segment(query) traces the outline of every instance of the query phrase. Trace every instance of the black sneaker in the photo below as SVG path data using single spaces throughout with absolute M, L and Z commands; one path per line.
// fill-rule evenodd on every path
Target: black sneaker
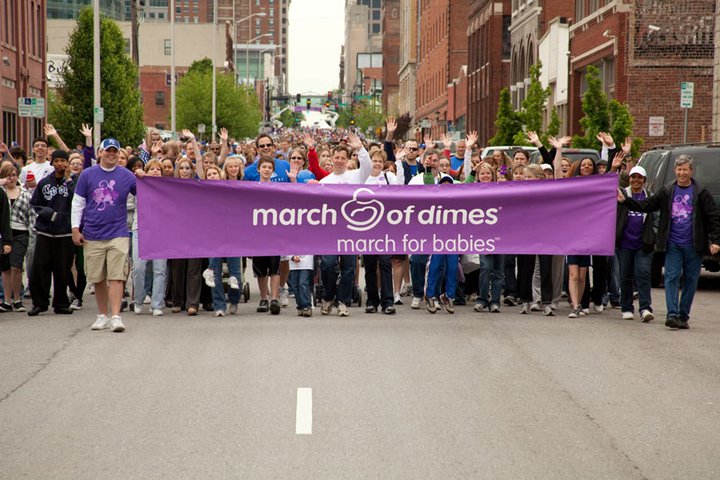
M 22 301 L 18 301 L 13 303 L 12 308 L 15 310 L 13 311 L 22 312 L 26 312 L 26 308 L 24 306 Z
M 67 307 L 60 307 L 58 308 L 54 308 L 54 313 L 57 314 L 71 314 L 75 311 Z
M 365 309 L 365 313 L 376 313 L 377 311 L 377 307 L 373 305 L 367 305 Z
M 689 325 L 687 319 L 683 318 L 678 318 L 677 323 L 677 328 L 680 329 L 689 329 Z
M 9 312 L 13 311 L 13 306 L 5 302 L 0 302 L 0 312 Z
M 278 299 L 273 299 L 270 303 L 269 309 L 271 314 L 273 315 L 277 315 L 281 312 L 281 307 L 280 303 Z
M 388 305 L 390 306 L 386 306 L 383 310 L 383 313 L 387 315 L 392 315 L 396 313 L 396 309 L 392 305 Z
M 36 307 L 34 306 L 31 310 L 27 312 L 27 315 L 32 317 L 33 316 L 37 316 L 41 313 L 45 312 L 49 309 L 46 307 Z
M 666 320 L 665 325 L 666 327 L 675 329 L 679 328 L 678 318 L 674 316 L 668 316 Z
M 265 313 L 269 311 L 269 301 L 266 299 L 261 299 L 258 306 L 256 310 L 259 313 Z

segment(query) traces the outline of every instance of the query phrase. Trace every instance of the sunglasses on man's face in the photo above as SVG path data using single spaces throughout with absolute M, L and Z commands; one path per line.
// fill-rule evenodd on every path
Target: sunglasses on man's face
M 420 149 L 416 147 L 409 147 L 408 150 L 411 151 L 417 151 Z
M 273 144 L 261 144 L 257 146 L 259 147 L 257 148 L 268 148 L 273 147 Z

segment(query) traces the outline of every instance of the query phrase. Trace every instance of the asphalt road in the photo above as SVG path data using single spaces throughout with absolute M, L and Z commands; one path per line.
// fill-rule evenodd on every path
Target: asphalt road
M 519 314 L 519 308 L 504 308 L 502 314 L 478 313 L 461 306 L 455 315 L 411 310 L 406 304 L 397 316 L 367 315 L 353 307 L 349 318 L 315 316 L 305 320 L 287 308 L 278 316 L 254 313 L 256 296 L 235 315 L 217 319 L 210 315 L 125 316 L 126 333 L 91 332 L 93 297 L 86 296 L 86 309 L 71 316 L 0 314 L 0 479 L 260 478 L 338 479 L 343 478 L 424 478 L 711 479 L 720 475 L 720 276 L 704 277 L 688 331 L 670 331 L 663 326 L 663 290 L 652 291 L 659 318 L 650 324 L 622 321 L 617 310 L 570 320 L 564 305 L 555 317 Z

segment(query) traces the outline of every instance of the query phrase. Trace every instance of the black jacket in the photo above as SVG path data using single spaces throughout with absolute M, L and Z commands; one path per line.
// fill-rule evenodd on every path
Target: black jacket
M 38 216 L 35 223 L 35 228 L 38 233 L 54 236 L 70 235 L 72 233 L 71 226 L 71 207 L 75 184 L 74 180 L 63 178 L 58 180 L 53 173 L 43 179 L 36 187 L 31 200 L 31 205 Z
M 647 252 L 654 251 L 656 240 L 657 214 L 652 213 L 648 213 L 645 218 L 642 236 L 642 249 Z M 631 210 L 626 203 L 618 203 L 616 222 L 616 247 L 620 248 L 623 239 L 625 228 L 628 222 L 628 214 Z M 628 190 L 623 189 L 626 195 L 631 195 Z
M 8 198 L 4 189 L 0 187 L 0 234 L 2 245 L 12 245 L 13 239 L 11 226 L 10 222 L 11 218 L 11 210 Z
M 709 244 L 715 244 L 720 245 L 720 213 L 710 192 L 699 184 L 696 180 L 692 179 L 694 185 L 693 208 L 693 245 L 698 254 L 709 255 Z M 646 200 L 639 202 L 627 197 L 624 203 L 628 209 L 649 213 L 660 209 L 660 215 L 657 233 L 656 249 L 662 252 L 666 251 L 670 228 L 673 194 L 677 180 L 667 185 L 656 194 Z

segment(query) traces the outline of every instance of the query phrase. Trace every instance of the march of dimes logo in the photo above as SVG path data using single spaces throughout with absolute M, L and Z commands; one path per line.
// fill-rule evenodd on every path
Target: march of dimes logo
M 415 205 L 408 205 L 403 208 L 386 209 L 384 203 L 375 197 L 375 191 L 362 186 L 354 191 L 351 199 L 343 203 L 338 211 L 324 203 L 319 208 L 254 208 L 253 213 L 253 226 L 298 226 L 337 225 L 339 215 L 348 229 L 359 232 L 364 232 L 374 229 L 383 221 L 390 225 L 483 225 L 496 225 L 501 207 L 464 209 L 447 208 L 437 205 L 418 210 Z

